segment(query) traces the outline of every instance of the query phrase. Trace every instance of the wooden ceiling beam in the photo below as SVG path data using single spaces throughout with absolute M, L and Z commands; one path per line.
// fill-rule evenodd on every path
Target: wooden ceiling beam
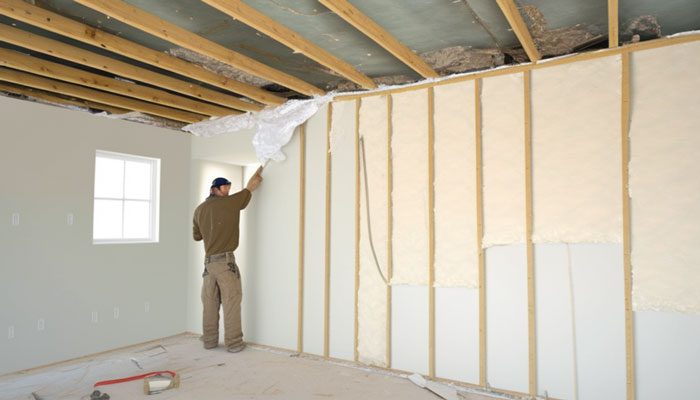
M 374 41 L 408 66 L 425 78 L 432 78 L 440 76 L 427 63 L 409 48 L 371 19 L 345 0 L 319 0 L 319 2 Z
M 320 47 L 314 44 L 294 31 L 280 24 L 276 21 L 239 0 L 201 0 L 205 3 L 243 23 L 257 30 L 297 52 L 302 54 L 366 89 L 373 89 L 377 87 L 373 80 L 356 69 L 350 64 L 339 59 Z
M 47 102 L 60 105 L 85 108 L 90 108 L 105 111 L 111 114 L 123 114 L 129 112 L 130 110 L 111 106 L 94 102 L 87 100 L 75 100 L 67 99 L 56 94 L 36 89 L 8 83 L 0 82 L 0 91 L 20 95 Z
M 34 88 L 67 95 L 77 98 L 88 100 L 134 111 L 145 113 L 187 123 L 192 123 L 199 122 L 206 119 L 206 116 L 201 115 L 177 109 L 166 107 L 143 101 L 127 97 L 115 95 L 73 84 L 50 79 L 19 71 L 7 68 L 0 67 L 0 80 Z
M 531 62 L 536 62 L 540 60 L 541 56 L 527 27 L 516 5 L 513 0 L 496 0 L 497 3 L 507 20 L 529 58 Z
M 300 79 L 285 73 L 234 51 L 151 14 L 120 0 L 75 0 L 76 2 L 164 40 L 215 59 L 250 74 L 281 85 L 306 95 L 323 95 L 324 91 Z
M 238 111 L 196 101 L 156 89 L 92 73 L 75 68 L 37 58 L 12 50 L 0 48 L 0 65 L 28 72 L 47 77 L 94 88 L 163 105 L 190 111 L 210 116 L 222 116 L 240 114 Z
M 619 5 L 618 0 L 608 0 L 608 26 L 609 48 L 613 48 L 618 47 L 619 41 Z
M 0 24 L 0 40 L 15 45 L 97 69 L 117 75 L 167 89 L 203 100 L 219 104 L 225 103 L 227 107 L 232 107 L 238 110 L 253 111 L 258 111 L 263 108 L 258 105 L 245 102 L 235 97 L 227 95 L 190 83 L 161 74 L 85 50 L 54 40 L 27 32 L 4 24 Z
M 263 89 L 216 74 L 204 68 L 164 53 L 146 47 L 81 23 L 44 9 L 30 4 L 22 0 L 1 0 L 0 5 L 0 14 L 54 33 L 140 61 L 144 63 L 188 77 L 250 98 L 265 104 L 276 105 L 283 104 L 287 99 L 275 95 Z

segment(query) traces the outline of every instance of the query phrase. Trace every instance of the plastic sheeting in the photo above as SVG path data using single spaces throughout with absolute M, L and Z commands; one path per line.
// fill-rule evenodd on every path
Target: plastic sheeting
M 246 129 L 256 129 L 253 139 L 253 145 L 259 160 L 263 165 L 269 160 L 282 161 L 286 158 L 281 149 L 288 143 L 294 133 L 294 129 L 303 123 L 317 112 L 319 108 L 332 100 L 333 94 L 328 94 L 324 96 L 317 96 L 308 100 L 290 100 L 277 108 L 267 108 L 259 112 L 219 118 L 187 125 L 182 129 L 198 136 L 208 137 L 223 134 L 229 134 Z

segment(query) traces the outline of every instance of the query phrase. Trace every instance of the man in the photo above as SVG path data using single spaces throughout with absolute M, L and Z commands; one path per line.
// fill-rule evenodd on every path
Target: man
M 193 237 L 195 241 L 203 240 L 205 249 L 205 266 L 201 298 L 203 303 L 203 334 L 202 339 L 205 349 L 211 349 L 218 346 L 219 336 L 219 307 L 223 305 L 225 336 L 225 344 L 229 352 L 238 352 L 244 349 L 241 321 L 241 303 L 242 295 L 240 273 L 233 253 L 239 243 L 239 225 L 240 211 L 246 207 L 250 200 L 253 192 L 262 182 L 261 166 L 248 182 L 246 188 L 229 196 L 231 184 L 226 178 L 216 178 L 212 183 L 209 197 L 195 209 L 193 220 Z

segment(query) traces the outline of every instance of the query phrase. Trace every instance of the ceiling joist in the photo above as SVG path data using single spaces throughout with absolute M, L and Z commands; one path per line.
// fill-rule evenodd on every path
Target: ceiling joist
M 86 108 L 90 108 L 108 112 L 111 114 L 122 114 L 127 113 L 131 110 L 111 106 L 94 102 L 87 100 L 73 100 L 64 98 L 52 93 L 41 90 L 31 88 L 3 82 L 0 82 L 0 91 L 20 95 L 39 100 L 55 104 L 74 107 Z
M 306 95 L 322 95 L 324 91 L 300 79 L 273 68 L 186 30 L 176 25 L 144 11 L 120 0 L 76 0 L 76 2 L 136 28 L 182 47 L 210 57 L 255 76 L 271 81 Z
M 12 50 L 0 48 L 0 65 L 64 81 L 94 88 L 163 105 L 190 111 L 210 116 L 222 116 L 240 114 L 238 111 L 188 99 L 181 96 L 174 95 L 164 91 L 111 78 L 81 70 L 27 55 Z
M 232 96 L 227 95 L 190 83 L 157 73 L 100 55 L 54 40 L 2 24 L 0 24 L 0 40 L 5 42 L 93 68 L 100 69 L 113 74 L 153 85 L 217 104 L 222 104 L 238 110 L 255 111 L 262 109 L 260 105 L 249 103 Z
M 396 38 L 352 5 L 347 0 L 319 0 L 319 2 L 374 41 L 408 66 L 425 78 L 432 78 L 440 76 L 426 62 Z
M 529 58 L 531 62 L 536 62 L 540 60 L 541 56 L 527 27 L 516 5 L 513 0 L 496 0 L 497 3 Z
M 619 39 L 619 5 L 618 0 L 608 0 L 608 30 L 609 48 L 613 48 L 618 47 Z
M 0 67 L 0 80 L 34 88 L 67 95 L 77 98 L 88 100 L 134 111 L 145 113 L 187 123 L 192 123 L 199 122 L 206 119 L 206 116 L 201 115 L 181 110 L 161 106 L 148 102 L 122 96 L 115 95 L 77 85 L 41 77 L 27 73 L 6 68 Z
M 351 65 L 339 59 L 320 47 L 314 44 L 300 35 L 239 0 L 201 0 L 205 3 L 257 30 L 290 48 L 304 55 L 366 89 L 373 89 L 377 87 L 372 79 L 360 72 Z
M 283 104 L 287 99 L 275 95 L 263 89 L 222 76 L 180 59 L 146 47 L 62 16 L 44 9 L 29 4 L 21 0 L 1 0 L 0 5 L 0 14 L 69 38 L 94 46 L 99 47 L 120 55 L 137 60 L 150 65 L 201 81 L 228 91 L 240 94 L 265 104 L 276 105 Z

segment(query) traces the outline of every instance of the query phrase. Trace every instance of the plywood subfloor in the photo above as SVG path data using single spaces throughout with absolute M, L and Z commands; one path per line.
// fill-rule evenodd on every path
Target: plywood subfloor
M 156 399 L 299 399 L 416 399 L 437 400 L 437 395 L 416 386 L 403 376 L 385 371 L 358 367 L 256 346 L 250 346 L 240 353 L 230 354 L 221 346 L 213 350 L 204 350 L 196 335 L 184 334 L 155 342 L 23 372 L 0 376 L 0 400 L 11 399 L 51 400 L 68 399 L 88 399 L 95 382 L 142 374 L 160 370 L 175 370 L 181 375 L 181 387 L 157 395 Z M 98 388 L 115 399 L 155 399 L 144 394 L 142 380 Z M 460 398 L 472 400 L 494 399 L 480 394 L 460 393 Z

